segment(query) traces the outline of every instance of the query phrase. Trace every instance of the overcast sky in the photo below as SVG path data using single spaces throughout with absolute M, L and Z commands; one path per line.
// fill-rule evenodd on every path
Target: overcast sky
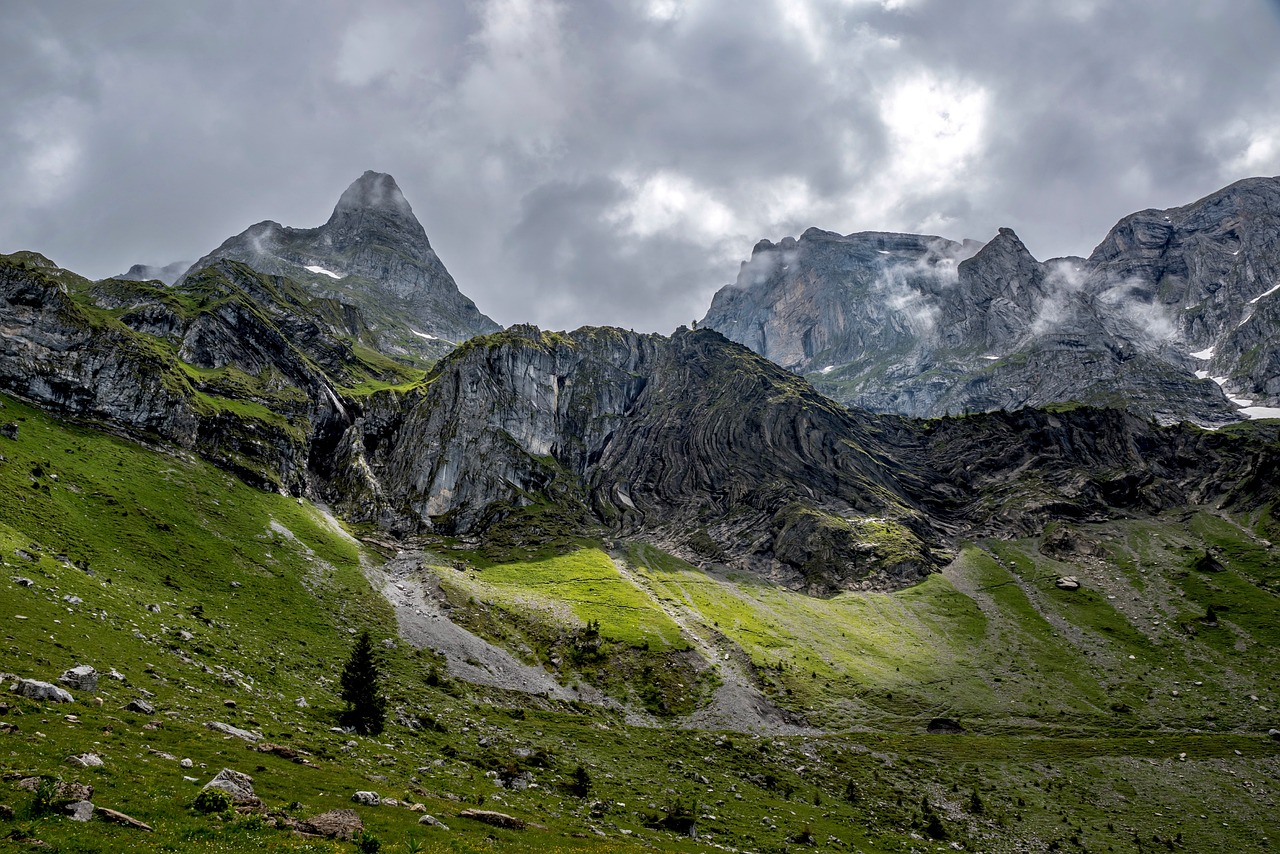
M 32 248 L 93 279 L 121 272 L 132 264 L 193 260 L 260 219 L 306 228 L 325 222 L 341 191 L 367 168 L 393 173 L 460 288 L 497 321 L 566 329 L 591 322 L 665 332 L 700 315 L 759 239 L 797 235 L 810 225 L 834 231 L 904 230 L 987 241 L 1001 225 L 1013 227 L 1037 257 L 1088 253 L 1118 218 L 1137 209 L 1185 204 L 1242 177 L 1280 174 L 1280 4 L 1273 0 L 621 0 L 464 0 L 349 2 L 72 2 L 0 0 L 0 252 Z

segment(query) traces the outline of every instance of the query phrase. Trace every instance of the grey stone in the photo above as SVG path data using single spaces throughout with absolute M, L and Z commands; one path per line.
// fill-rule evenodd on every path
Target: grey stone
M 259 797 L 255 794 L 253 787 L 253 778 L 246 774 L 224 767 L 217 775 L 201 788 L 206 789 L 215 789 L 223 791 L 229 794 L 236 805 L 258 806 L 262 803 Z
M 1065 590 L 1078 590 L 1081 586 L 1076 576 L 1064 576 L 1057 579 L 1055 583 L 1057 588 Z
M 209 729 L 227 736 L 239 738 L 249 742 L 256 742 L 262 740 L 263 736 L 260 732 L 246 730 L 221 722 L 208 722 L 204 725 Z
M 82 691 L 91 693 L 96 691 L 98 687 L 98 673 L 94 667 L 87 665 L 78 665 L 65 671 L 59 678 L 59 682 L 73 690 Z
M 85 800 L 71 802 L 66 805 L 64 809 L 71 821 L 86 822 L 91 821 L 94 811 L 94 806 L 92 802 Z
M 152 704 L 142 699 L 133 699 L 122 708 L 126 711 L 149 716 L 154 715 L 156 710 Z
M 14 692 L 29 699 L 45 702 L 69 703 L 74 701 L 73 696 L 64 689 L 46 682 L 27 679 L 20 679 L 13 688 Z
M 88 768 L 102 767 L 104 764 L 103 760 L 97 754 L 91 753 L 84 753 L 84 754 L 69 756 L 65 761 L 66 763 L 77 767 Z
M 440 820 L 429 814 L 423 814 L 418 820 L 418 824 L 433 827 L 447 832 L 450 828 Z
M 13 577 L 12 581 L 19 586 L 28 588 L 34 586 L 34 581 L 29 578 L 23 577 Z
M 377 806 L 382 802 L 377 792 L 361 790 L 354 793 L 351 799 L 354 802 L 367 806 Z
M 364 829 L 362 820 L 357 812 L 351 809 L 336 809 L 312 817 L 301 823 L 299 829 L 308 832 L 326 837 L 350 840 Z

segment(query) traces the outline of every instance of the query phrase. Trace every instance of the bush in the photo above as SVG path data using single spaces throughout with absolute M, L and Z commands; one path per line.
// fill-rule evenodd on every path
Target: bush
M 341 717 L 342 724 L 353 727 L 358 733 L 365 735 L 377 735 L 383 731 L 386 713 L 386 699 L 381 693 L 381 676 L 369 631 L 363 631 L 359 637 L 341 675 L 341 696 L 347 706 Z
M 358 837 L 353 840 L 360 854 L 379 854 L 381 847 L 381 841 L 375 836 L 366 831 L 361 831 Z
M 207 788 L 201 790 L 192 801 L 192 808 L 201 813 L 207 814 L 232 812 L 233 802 L 229 793 L 220 789 Z
M 61 780 L 56 777 L 45 777 L 40 782 L 35 790 L 29 812 L 32 819 L 53 814 L 60 799 L 59 791 Z

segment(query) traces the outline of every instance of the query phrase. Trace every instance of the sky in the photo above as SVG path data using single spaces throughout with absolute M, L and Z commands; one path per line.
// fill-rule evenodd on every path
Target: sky
M 703 315 L 715 290 L 732 281 L 757 240 L 797 236 L 806 229 L 908 231 L 987 241 L 1001 225 L 1013 228 L 1038 258 L 1089 253 L 1119 218 L 1136 210 L 1184 205 L 1243 177 L 1280 174 L 1280 3 L 1275 0 L 837 0 L 364 0 L 81 2 L 0 0 L 0 253 L 30 248 L 91 279 L 120 273 L 133 264 L 194 260 L 258 220 L 309 228 L 324 223 L 342 191 L 367 169 L 393 174 L 460 288 L 496 321 L 564 329 L 595 323 L 666 333 Z

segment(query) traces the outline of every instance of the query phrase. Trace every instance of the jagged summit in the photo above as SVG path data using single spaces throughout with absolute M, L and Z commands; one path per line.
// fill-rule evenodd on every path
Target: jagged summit
M 307 284 L 321 296 L 337 298 L 360 309 L 377 333 L 379 349 L 391 355 L 432 360 L 469 337 L 499 330 L 500 326 L 479 311 L 471 300 L 462 294 L 431 245 L 425 231 L 392 175 L 368 170 L 343 192 L 327 222 L 317 228 L 297 229 L 266 221 L 253 225 L 193 264 L 187 275 L 220 259 L 237 260 L 263 273 L 283 275 Z
M 1280 401 L 1280 360 L 1276 358 L 1280 291 L 1280 178 L 1249 178 L 1193 203 L 1165 210 L 1148 209 L 1123 218 L 1087 258 L 1072 257 L 1037 261 L 1012 229 L 1002 228 L 985 245 L 920 235 L 867 232 L 843 236 L 811 227 L 800 238 L 758 242 L 736 279 L 717 293 L 702 324 L 811 379 L 821 390 L 844 403 L 876 410 L 923 416 L 1074 401 L 1123 406 L 1164 421 L 1188 418 L 1206 425 L 1271 413 Z
M 368 170 L 342 193 L 330 219 L 330 223 L 341 216 L 357 212 L 377 212 L 411 218 L 416 222 L 412 209 L 395 180 L 390 174 Z

